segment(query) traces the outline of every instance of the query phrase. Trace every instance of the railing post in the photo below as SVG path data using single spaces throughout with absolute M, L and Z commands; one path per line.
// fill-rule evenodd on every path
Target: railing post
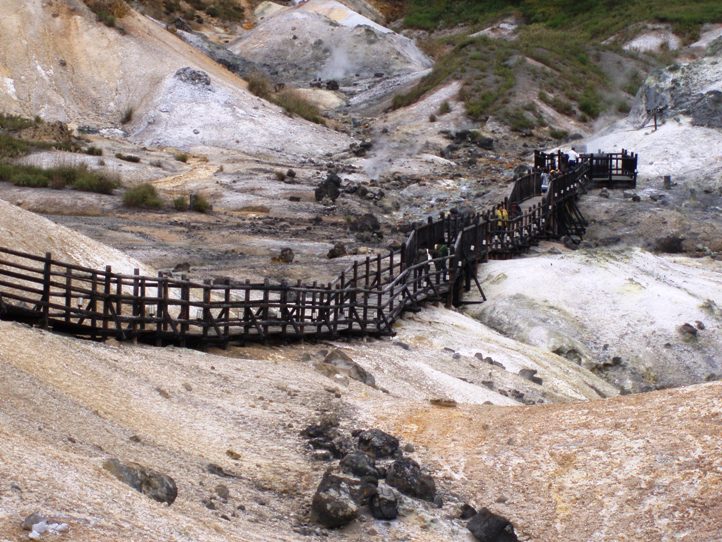
M 45 257 L 43 276 L 42 310 L 42 329 L 48 329 L 49 321 L 50 288 L 51 274 L 52 256 L 50 252 L 46 252 Z
M 111 266 L 106 264 L 105 271 L 104 281 L 103 300 L 103 322 L 102 326 L 103 330 L 103 338 L 107 337 L 108 323 L 110 313 L 110 309 L 111 277 Z

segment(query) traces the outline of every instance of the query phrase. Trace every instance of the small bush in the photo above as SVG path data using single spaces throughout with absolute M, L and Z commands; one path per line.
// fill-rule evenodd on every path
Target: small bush
M 187 211 L 189 207 L 188 200 L 187 196 L 179 196 L 174 198 L 172 203 L 173 207 L 176 211 Z
M 162 207 L 162 201 L 157 191 L 153 185 L 145 183 L 129 189 L 123 194 L 123 203 L 126 207 L 155 209 Z
M 176 153 L 174 156 L 175 160 L 185 163 L 188 161 L 189 157 L 190 156 L 186 153 Z
M 208 200 L 201 194 L 194 194 L 190 199 L 190 210 L 201 213 L 206 213 L 211 210 L 211 206 Z
M 264 99 L 270 99 L 272 92 L 272 85 L 269 79 L 263 74 L 259 72 L 254 72 L 247 76 L 248 91 L 253 94 Z
M 154 160 L 148 163 L 154 167 L 161 168 L 164 166 L 160 160 Z
M 103 153 L 102 149 L 94 146 L 89 146 L 84 150 L 85 154 L 86 154 L 94 156 L 102 156 Z
M 0 129 L 11 132 L 18 131 L 29 127 L 35 124 L 33 120 L 24 118 L 19 116 L 13 115 L 0 114 Z
M 550 135 L 553 139 L 558 140 L 562 140 L 568 137 L 569 133 L 568 131 L 559 129 L 551 129 L 550 131 Z
M 428 119 L 430 123 L 433 123 L 437 121 L 437 118 L 435 114 L 430 114 Z
M 442 116 L 451 112 L 451 108 L 449 102 L 445 100 L 440 106 L 437 112 L 438 116 Z
M 134 163 L 138 163 L 141 161 L 140 157 L 133 155 L 126 155 L 121 153 L 117 153 L 116 152 L 115 157 L 121 160 Z

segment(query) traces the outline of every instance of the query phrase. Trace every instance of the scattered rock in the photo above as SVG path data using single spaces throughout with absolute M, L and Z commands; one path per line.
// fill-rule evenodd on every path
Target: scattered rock
M 213 463 L 209 463 L 206 467 L 207 472 L 217 476 L 231 478 L 235 478 L 236 476 L 226 471 L 219 465 Z
M 692 338 L 693 337 L 697 337 L 698 331 L 696 327 L 688 323 L 685 323 L 678 328 L 680 332 L 685 336 Z
M 543 379 L 534 375 L 538 374 L 536 369 L 522 368 L 518 374 L 523 378 L 537 384 L 542 385 Z
M 610 196 L 609 190 L 606 188 L 602 188 L 599 193 L 599 197 L 600 197 L 608 199 Z
M 397 456 L 399 452 L 399 440 L 395 437 L 379 429 L 372 429 L 359 432 L 357 436 L 358 442 L 358 449 L 377 459 Z
M 375 519 L 384 520 L 392 520 L 398 518 L 398 500 L 396 495 L 392 489 L 384 485 L 378 487 L 376 492 L 371 498 L 369 504 L 370 512 Z
M 328 353 L 322 362 L 318 362 L 313 366 L 321 373 L 331 378 L 338 374 L 343 374 L 353 379 L 372 387 L 376 386 L 374 377 L 345 353 L 337 348 Z
M 676 235 L 672 234 L 655 240 L 654 245 L 655 252 L 670 253 L 674 254 L 683 252 L 683 245 L 684 237 L 680 235 Z
M 331 471 L 327 471 L 323 477 L 312 500 L 312 515 L 316 521 L 329 528 L 335 528 L 343 526 L 351 522 L 358 516 L 359 508 L 352 495 L 352 489 L 349 483 L 349 479 L 334 475 Z
M 189 272 L 191 268 L 190 263 L 186 262 L 182 262 L 177 264 L 176 264 L 172 270 L 173 273 L 185 272 Z
M 241 459 L 241 455 L 234 451 L 230 449 L 226 451 L 226 455 L 233 460 L 237 460 L 236 461 Z
M 202 71 L 193 69 L 188 67 L 178 69 L 174 75 L 176 79 L 194 86 L 210 86 L 211 82 L 210 78 L 207 73 Z
M 465 502 L 461 507 L 459 514 L 459 518 L 462 520 L 467 520 L 471 518 L 477 514 L 476 509 L 470 505 Z
M 326 258 L 331 259 L 341 257 L 347 255 L 347 251 L 345 246 L 342 242 L 337 242 L 328 252 Z
M 191 392 L 193 388 L 192 387 L 189 383 L 183 383 L 182 385 L 185 390 Z
M 112 458 L 103 462 L 103 468 L 107 470 L 119 480 L 125 483 L 137 491 L 159 502 L 164 502 L 170 505 L 174 502 L 177 496 L 177 487 L 174 480 L 169 476 L 145 467 L 137 463 L 130 462 L 123 464 L 117 458 Z
M 422 473 L 420 466 L 413 460 L 409 458 L 399 458 L 389 467 L 386 478 L 388 485 L 394 487 L 403 493 L 410 496 L 428 501 L 433 502 L 436 495 L 436 489 L 434 480 L 430 475 Z
M 223 484 L 219 484 L 215 487 L 215 491 L 218 496 L 225 501 L 229 498 L 230 494 L 229 490 L 227 486 Z
M 403 448 L 403 451 L 409 453 L 414 453 L 415 451 L 415 447 L 410 443 L 406 443 Z
M 518 542 L 513 526 L 508 520 L 491 512 L 487 508 L 483 508 L 468 522 L 467 527 L 478 541 L 483 542 Z
M 340 195 L 341 179 L 336 173 L 332 172 L 328 174 L 326 179 L 315 189 L 314 194 L 316 201 L 320 202 L 326 198 L 330 199 L 333 203 Z
M 380 477 L 375 465 L 375 460 L 367 455 L 367 454 L 360 451 L 356 451 L 348 454 L 341 460 L 340 465 L 342 471 L 356 476 L 360 478 L 364 478 L 369 477 L 377 479 Z
M 158 387 L 156 389 L 160 396 L 166 399 L 168 399 L 171 397 L 170 393 L 162 388 Z
M 288 247 L 284 247 L 286 248 L 282 248 L 279 255 L 272 258 L 272 262 L 279 263 L 289 264 L 293 262 L 295 255 L 292 249 Z
M 695 320 L 695 325 L 698 330 L 705 330 L 706 326 L 705 325 L 702 321 L 697 320 L 696 322 Z
M 367 213 L 357 218 L 350 223 L 350 227 L 351 231 L 356 232 L 376 232 L 380 231 L 380 223 L 377 217 L 371 213 Z

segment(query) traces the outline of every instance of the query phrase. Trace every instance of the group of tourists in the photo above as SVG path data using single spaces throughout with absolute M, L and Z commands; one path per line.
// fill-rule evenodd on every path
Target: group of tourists
M 495 211 L 495 217 L 497 221 L 497 230 L 504 230 L 508 229 L 510 224 L 523 215 L 523 212 L 519 204 L 516 202 L 509 203 L 507 197 L 503 202 L 498 204 Z

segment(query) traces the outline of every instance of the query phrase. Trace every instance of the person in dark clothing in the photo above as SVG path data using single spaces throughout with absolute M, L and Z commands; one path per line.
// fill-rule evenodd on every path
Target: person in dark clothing
M 440 272 L 441 281 L 447 281 L 447 259 L 449 255 L 449 250 L 447 245 L 443 242 L 440 244 L 436 244 L 434 248 L 435 248 L 435 258 L 443 258 L 436 262 L 437 272 Z

